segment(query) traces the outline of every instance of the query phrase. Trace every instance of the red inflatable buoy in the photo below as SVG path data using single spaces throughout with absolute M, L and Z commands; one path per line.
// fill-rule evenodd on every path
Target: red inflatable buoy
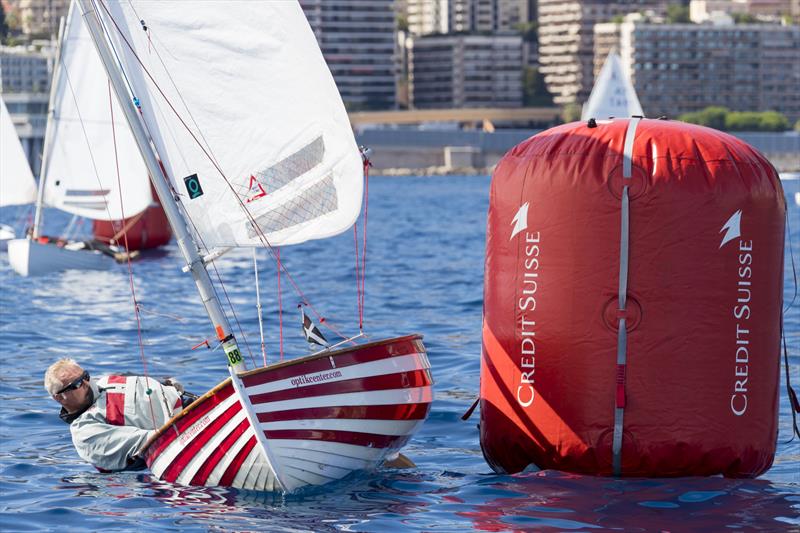
M 707 128 L 676 122 L 633 118 L 563 125 L 538 134 L 512 149 L 498 164 L 492 179 L 487 231 L 481 385 L 481 444 L 486 460 L 497 471 L 513 473 L 531 466 L 591 474 L 635 476 L 681 476 L 722 474 L 735 477 L 755 477 L 771 466 L 776 446 L 785 202 L 777 172 L 762 155 L 735 137 Z

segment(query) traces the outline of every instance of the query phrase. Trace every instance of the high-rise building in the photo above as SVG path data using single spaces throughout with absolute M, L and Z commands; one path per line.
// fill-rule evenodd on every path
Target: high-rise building
M 762 20 L 781 20 L 784 16 L 797 22 L 796 16 L 800 15 L 800 2 L 796 0 L 690 0 L 690 17 L 693 22 L 701 23 L 713 18 L 714 13 L 721 13 L 731 15 L 745 15 Z
M 38 174 L 41 161 L 41 156 L 46 125 L 53 52 L 46 47 L 37 49 L 32 46 L 0 46 L 0 91 L 34 174 Z
M 22 46 L 0 46 L 0 86 L 3 92 L 20 93 L 45 93 L 49 92 L 50 74 L 50 58 L 47 54 L 32 47 Z
M 69 0 L 17 0 L 15 3 L 20 18 L 21 26 L 23 33 L 27 35 L 40 36 L 48 37 L 57 35 L 61 17 L 66 16 L 69 5 Z
M 395 107 L 397 74 L 395 29 L 396 23 L 392 0 L 301 0 L 301 4 L 318 41 L 323 54 L 345 103 L 349 110 L 364 109 L 390 109 Z
M 595 0 L 577 1 L 549 0 L 538 0 L 539 48 L 540 71 L 543 75 L 548 89 L 554 96 L 555 104 L 582 103 L 586 101 L 593 85 L 594 39 L 594 25 L 598 23 L 609 22 L 616 16 L 647 9 L 664 10 L 669 2 L 662 0 L 601 1 Z
M 397 5 L 398 9 L 405 18 L 408 24 L 408 33 L 415 35 L 442 34 L 449 32 L 448 13 L 449 0 L 400 0 Z
M 778 111 L 794 121 L 800 118 L 800 27 L 771 24 L 731 24 L 727 25 L 691 24 L 655 24 L 644 21 L 629 20 L 619 24 L 600 24 L 596 26 L 596 65 L 600 64 L 612 47 L 618 48 L 623 64 L 630 76 L 644 111 L 649 116 L 665 115 L 673 117 L 686 112 L 698 111 L 709 106 L 723 106 L 735 111 Z
M 399 10 L 405 17 L 408 22 L 409 32 L 414 35 L 425 35 L 435 33 L 479 33 L 484 34 L 516 32 L 520 24 L 529 22 L 530 13 L 530 0 L 400 0 L 397 5 Z
M 520 35 L 433 35 L 416 37 L 410 40 L 409 52 L 411 68 L 410 81 L 411 102 L 414 108 L 489 107 L 520 107 L 522 103 L 522 41 Z

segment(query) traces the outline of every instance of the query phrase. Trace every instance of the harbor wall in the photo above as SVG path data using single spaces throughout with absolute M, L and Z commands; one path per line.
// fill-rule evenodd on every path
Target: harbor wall
M 509 149 L 542 130 L 503 130 L 492 132 L 463 130 L 398 128 L 394 129 L 366 129 L 356 132 L 357 143 L 372 149 L 371 160 L 373 164 L 373 173 L 389 175 L 490 174 L 497 163 Z M 800 172 L 800 132 L 777 133 L 767 132 L 736 132 L 735 135 L 763 153 L 780 172 Z

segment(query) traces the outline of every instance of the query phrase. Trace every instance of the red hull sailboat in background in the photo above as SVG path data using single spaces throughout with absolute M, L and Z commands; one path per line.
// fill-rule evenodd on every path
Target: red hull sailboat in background
M 121 220 L 106 221 L 102 220 L 93 220 L 93 235 L 96 240 L 111 245 L 126 246 L 131 251 L 152 249 L 165 245 L 170 241 L 172 234 L 167 217 L 155 192 L 152 191 L 153 203 L 138 215 Z

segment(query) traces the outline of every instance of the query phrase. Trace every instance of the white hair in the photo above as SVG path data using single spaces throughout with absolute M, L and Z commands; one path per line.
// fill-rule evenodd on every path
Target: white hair
M 44 374 L 44 386 L 50 395 L 54 395 L 59 390 L 63 387 L 63 376 L 68 373 L 69 370 L 76 369 L 83 373 L 83 370 L 77 362 L 70 358 L 62 358 L 51 365 Z

